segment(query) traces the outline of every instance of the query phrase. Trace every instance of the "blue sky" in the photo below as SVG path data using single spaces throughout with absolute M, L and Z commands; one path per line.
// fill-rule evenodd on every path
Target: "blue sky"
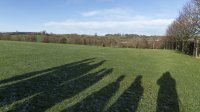
M 58 34 L 65 33 L 94 34 L 95 33 L 101 34 L 114 33 L 129 33 L 134 34 L 157 35 L 164 35 L 167 27 L 178 15 L 183 6 L 188 0 L 0 0 L 0 32 L 13 31 L 39 31 L 46 30 L 47 32 L 60 33 Z

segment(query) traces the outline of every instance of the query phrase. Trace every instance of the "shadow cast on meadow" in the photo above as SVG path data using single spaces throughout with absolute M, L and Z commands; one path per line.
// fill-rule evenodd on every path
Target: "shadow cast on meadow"
M 107 111 L 110 112 L 136 112 L 140 101 L 143 95 L 144 89 L 141 84 L 142 82 L 142 77 L 143 76 L 139 75 L 135 78 L 135 80 L 131 85 L 119 98 Z
M 77 104 L 67 109 L 62 111 L 63 112 L 100 112 L 104 111 L 105 106 L 106 108 L 107 103 L 111 97 L 115 94 L 115 92 L 119 89 L 120 83 L 124 78 L 126 76 L 120 76 L 117 80 L 109 84 L 105 87 L 97 92 L 96 92 L 89 96 L 85 99 Z
M 24 111 L 29 112 L 44 112 L 44 111 L 60 102 L 73 96 L 78 93 L 94 84 L 110 73 L 112 73 L 113 69 L 102 69 L 98 71 L 91 73 L 91 71 L 101 66 L 105 61 L 105 60 L 99 62 L 95 62 L 93 57 L 92 59 L 88 59 L 77 62 L 64 65 L 48 69 L 41 71 L 33 72 L 21 75 L 4 80 L 0 81 L 0 84 L 5 84 L 13 81 L 17 81 L 14 83 L 5 85 L 0 87 L 0 108 L 5 107 L 16 102 L 22 102 L 14 104 L 12 109 L 8 110 L 7 109 L 9 108 L 3 108 L 6 109 L 2 111 L 13 112 L 19 111 L 22 112 Z
M 176 88 L 176 83 L 175 79 L 171 76 L 170 72 L 167 72 L 163 74 L 161 78 L 157 81 L 157 84 L 160 86 L 157 99 L 157 109 L 156 107 L 157 111 L 155 112 L 180 112 L 179 105 L 179 100 Z
M 134 112 L 136 111 L 140 100 L 143 94 L 144 89 L 143 88 L 141 85 L 141 81 L 142 77 L 141 75 L 137 76 L 135 80 L 130 86 L 119 98 L 109 109 L 105 110 L 105 108 L 111 97 L 115 95 L 115 93 L 119 90 L 120 84 L 121 81 L 124 80 L 125 76 L 123 75 L 122 75 L 115 81 L 111 83 L 105 87 L 89 96 L 85 99 L 73 106 L 62 111 L 63 112 L 105 112 L 103 111 L 110 112 Z
M 103 64 L 106 61 L 104 60 L 96 62 L 94 57 L 90 59 L 88 59 L 60 66 L 51 68 L 45 70 L 34 72 L 28 73 L 0 81 L 0 109 L 6 112 L 43 112 L 55 105 L 65 100 L 74 96 L 84 90 L 95 84 L 103 78 L 113 72 L 113 68 L 109 69 L 105 68 L 95 72 L 92 72 Z M 104 111 L 109 112 L 137 112 L 139 104 L 144 92 L 144 88 L 142 86 L 142 76 L 138 75 L 127 90 L 125 90 L 121 96 L 117 99 L 115 103 L 110 106 L 106 111 L 105 108 L 108 104 L 109 100 L 116 94 L 120 87 L 120 83 L 124 80 L 125 76 L 124 74 L 117 79 L 113 82 L 107 85 L 98 91 L 91 94 L 81 101 L 74 105 L 62 111 L 63 112 L 100 112 Z M 176 83 L 175 79 L 171 76 L 170 72 L 165 72 L 157 82 L 160 87 L 158 92 L 156 112 L 180 112 L 178 96 L 176 89 Z M 12 105 L 12 108 L 8 108 L 7 105 Z

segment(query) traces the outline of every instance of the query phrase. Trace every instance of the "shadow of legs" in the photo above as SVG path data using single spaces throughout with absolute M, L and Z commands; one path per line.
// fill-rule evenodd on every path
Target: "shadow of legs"
M 137 76 L 135 80 L 132 84 L 119 98 L 116 103 L 111 106 L 107 111 L 110 112 L 136 112 L 136 111 L 138 107 L 139 102 L 143 94 L 144 90 L 141 84 L 142 76 L 140 75 L 138 76 Z
M 109 100 L 119 88 L 120 84 L 120 83 L 124 78 L 126 76 L 122 76 L 120 77 L 114 82 L 108 85 L 99 91 L 94 93 L 79 103 L 74 106 L 71 107 L 61 112 L 102 112 L 104 109 L 106 105 Z

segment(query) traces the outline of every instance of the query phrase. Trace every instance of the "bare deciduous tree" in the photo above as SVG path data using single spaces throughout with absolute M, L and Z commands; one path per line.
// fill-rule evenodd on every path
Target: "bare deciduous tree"
M 195 55 L 197 57 L 199 53 L 198 52 L 199 46 L 200 22 L 200 0 L 192 0 L 186 4 L 183 8 L 183 9 L 180 13 L 178 18 L 169 26 L 166 32 L 168 45 L 170 42 L 171 49 L 175 49 L 178 50 L 178 49 L 183 52 L 185 52 L 185 49 L 187 49 L 188 39 L 192 40 L 194 44 L 193 48 L 193 55 Z

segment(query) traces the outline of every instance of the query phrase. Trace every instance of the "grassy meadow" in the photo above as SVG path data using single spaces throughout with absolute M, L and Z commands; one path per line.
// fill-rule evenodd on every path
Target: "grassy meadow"
M 135 49 L 123 48 L 113 48 L 90 46 L 77 45 L 57 44 L 32 43 L 24 42 L 18 42 L 0 41 L 0 111 L 3 112 L 80 112 L 100 112 L 104 111 L 109 112 L 200 112 L 200 60 L 194 58 L 174 51 L 166 50 Z

